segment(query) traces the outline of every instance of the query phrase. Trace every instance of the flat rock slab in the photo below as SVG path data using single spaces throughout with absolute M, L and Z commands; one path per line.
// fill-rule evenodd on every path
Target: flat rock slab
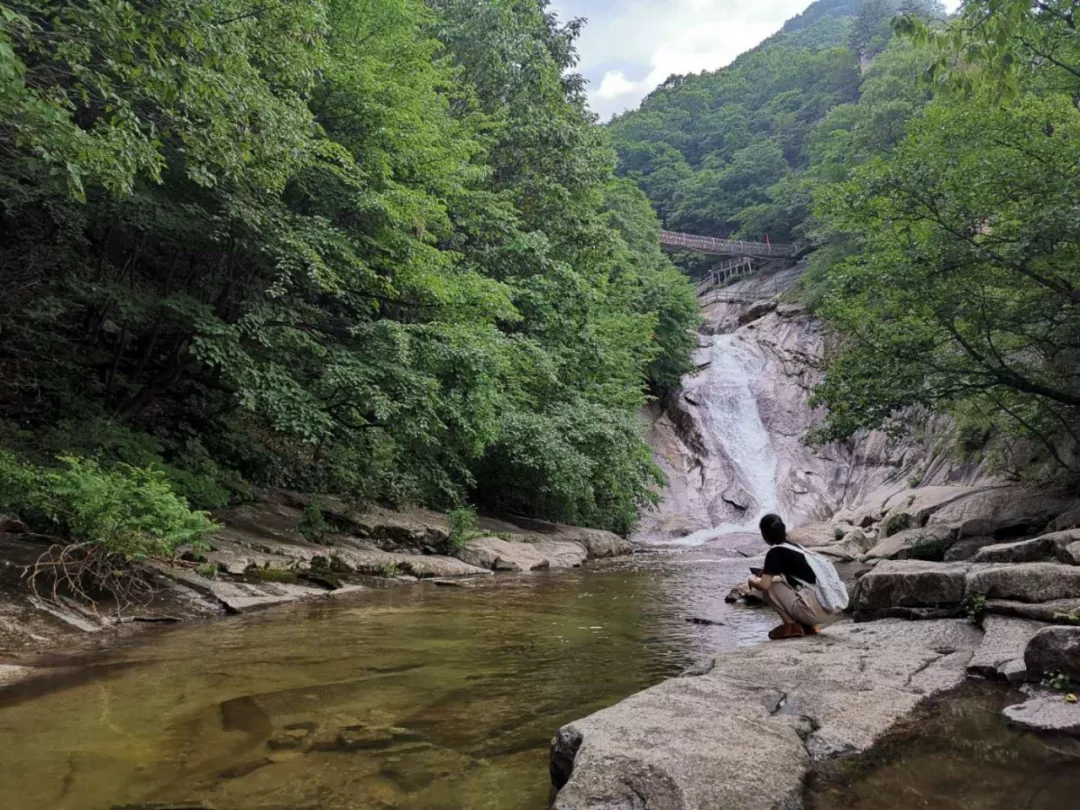
M 1037 603 L 1030 603 L 1011 600 L 989 600 L 986 604 L 985 613 L 1027 619 L 1049 624 L 1080 625 L 1080 598 L 1073 598 Z
M 532 544 L 511 542 L 495 537 L 473 539 L 454 553 L 457 558 L 473 566 L 498 571 L 526 572 L 550 567 L 552 561 Z
M 1054 555 L 1054 545 L 1046 536 L 1022 541 L 984 546 L 973 556 L 972 561 L 976 563 L 1024 563 L 1052 559 Z
M 983 634 L 965 621 L 952 620 L 915 623 L 891 620 L 868 625 L 838 623 L 819 636 L 783 642 L 769 642 L 717 656 L 703 674 L 673 679 L 561 729 L 552 745 L 552 779 L 561 787 L 554 810 L 716 810 L 723 808 L 758 810 L 799 806 L 803 781 L 813 761 L 867 749 L 898 719 L 926 697 L 964 682 L 966 667 Z
M 980 595 L 988 599 L 1007 599 L 1033 603 L 1080 597 L 1080 567 L 1051 563 L 1036 563 L 1030 563 L 998 565 L 973 569 L 967 578 L 966 596 Z
M 231 613 L 243 613 L 270 606 L 323 595 L 325 590 L 284 583 L 263 583 L 259 584 L 212 580 L 185 569 L 172 569 L 167 572 L 170 577 L 219 602 Z
M 1060 733 L 1080 736 L 1080 704 L 1069 703 L 1061 693 L 1044 693 L 1023 703 L 1008 707 L 1003 710 L 1004 715 L 1011 723 L 1028 730 Z
M 1014 618 L 992 615 L 985 617 L 983 624 L 984 634 L 983 639 L 968 666 L 968 673 L 986 678 L 1018 681 L 1026 679 L 1025 651 L 1029 642 L 1038 632 L 1047 626 L 1043 623 Z M 1006 671 L 1006 665 L 1012 664 Z

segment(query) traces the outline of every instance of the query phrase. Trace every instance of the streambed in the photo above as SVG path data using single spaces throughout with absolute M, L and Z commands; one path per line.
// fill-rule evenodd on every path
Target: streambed
M 540 810 L 549 804 L 548 745 L 556 728 L 679 672 L 708 653 L 760 641 L 773 622 L 765 612 L 724 604 L 729 587 L 747 578 L 747 560 L 700 548 L 692 553 L 641 555 L 580 570 L 494 578 L 461 588 L 425 584 L 361 592 L 344 600 L 305 604 L 162 633 L 150 642 L 125 647 L 71 676 L 0 692 L 0 806 L 9 810 L 97 810 L 142 803 L 180 803 L 226 810 L 344 810 L 348 808 Z M 710 625 L 687 622 L 691 617 L 725 623 Z

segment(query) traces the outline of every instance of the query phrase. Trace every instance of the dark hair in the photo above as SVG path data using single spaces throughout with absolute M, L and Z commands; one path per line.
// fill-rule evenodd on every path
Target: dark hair
M 770 545 L 776 545 L 787 542 L 786 526 L 780 516 L 773 514 L 767 514 L 760 520 L 759 527 L 762 535 L 766 543 Z

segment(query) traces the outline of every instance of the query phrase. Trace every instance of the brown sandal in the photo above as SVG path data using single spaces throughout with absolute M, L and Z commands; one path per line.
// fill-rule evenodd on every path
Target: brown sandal
M 768 637 L 772 640 L 780 640 L 803 637 L 807 635 L 805 628 L 800 624 L 787 624 L 786 623 L 778 626 L 769 632 Z

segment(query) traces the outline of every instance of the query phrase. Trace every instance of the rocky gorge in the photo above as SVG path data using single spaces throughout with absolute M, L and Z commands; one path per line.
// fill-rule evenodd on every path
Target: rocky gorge
M 671 482 L 659 511 L 645 521 L 641 539 L 683 547 L 717 543 L 734 525 L 746 531 L 764 511 L 778 511 L 796 528 L 791 536 L 820 554 L 852 564 L 849 613 L 819 636 L 721 653 L 681 675 L 561 729 L 552 742 L 551 775 L 558 792 L 555 810 L 706 810 L 710 808 L 796 808 L 806 806 L 808 776 L 822 766 L 872 749 L 893 726 L 931 698 L 948 694 L 972 678 L 1002 681 L 1025 692 L 1003 711 L 1012 726 L 1052 734 L 1080 734 L 1080 704 L 1060 691 L 1080 682 L 1080 502 L 1067 488 L 1025 487 L 996 474 L 984 463 L 957 460 L 942 439 L 949 425 L 933 418 L 918 441 L 869 434 L 848 445 L 810 449 L 802 440 L 821 417 L 807 404 L 825 346 L 824 328 L 799 307 L 773 299 L 748 306 L 717 304 L 707 309 L 697 372 L 685 380 L 683 390 L 649 415 L 651 442 Z

